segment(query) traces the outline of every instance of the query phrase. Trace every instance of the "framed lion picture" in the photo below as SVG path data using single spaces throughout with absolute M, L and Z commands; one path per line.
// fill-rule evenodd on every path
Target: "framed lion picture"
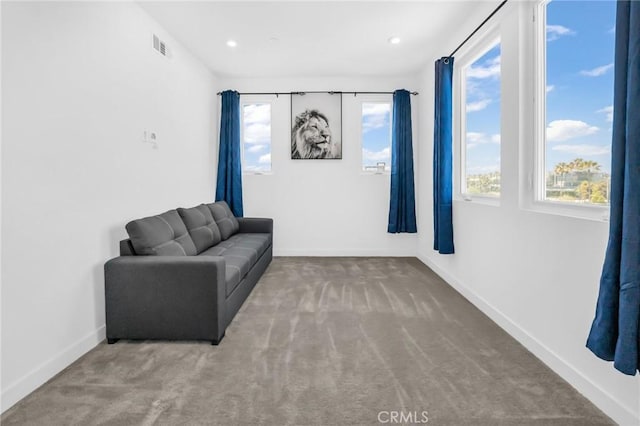
M 338 92 L 318 93 L 309 93 L 300 92 L 291 94 L 291 159 L 342 159 L 342 94 Z

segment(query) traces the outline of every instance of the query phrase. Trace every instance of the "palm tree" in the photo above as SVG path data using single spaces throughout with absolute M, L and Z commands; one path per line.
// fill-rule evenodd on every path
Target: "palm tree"
M 566 174 L 571 172 L 571 165 L 564 162 L 561 162 L 557 164 L 556 165 L 554 169 L 554 175 L 557 176 L 561 176 L 561 178 L 562 185 L 560 186 L 564 186 L 564 178 Z
M 554 183 L 563 187 L 566 185 L 566 175 L 573 173 L 576 173 L 576 179 L 584 178 L 584 174 L 586 174 L 587 181 L 591 183 L 592 173 L 601 171 L 601 166 L 598 162 L 591 160 L 585 160 L 581 158 L 577 158 L 568 163 L 562 162 L 556 164 L 554 168 Z M 558 182 L 558 175 L 560 179 Z
M 588 180 L 590 186 L 592 186 L 593 176 L 593 172 L 597 172 L 600 171 L 601 166 L 598 162 L 589 160 L 591 161 L 585 161 L 584 166 L 587 172 L 587 182 Z M 590 200 L 592 196 L 592 194 L 591 193 L 590 196 Z M 604 197 L 600 197 L 603 198 L 604 200 Z
M 586 161 L 581 158 L 577 158 L 572 161 L 569 164 L 573 172 L 574 171 L 581 171 L 585 169 L 585 162 Z
M 584 162 L 584 168 L 588 173 L 596 172 L 600 171 L 601 167 L 601 166 L 598 162 L 590 160 Z

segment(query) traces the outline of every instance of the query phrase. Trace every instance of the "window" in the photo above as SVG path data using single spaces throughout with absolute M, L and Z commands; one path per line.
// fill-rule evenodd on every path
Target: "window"
M 485 48 L 475 60 L 462 64 L 462 79 L 461 92 L 464 109 L 460 122 L 461 148 L 461 193 L 473 196 L 499 197 L 501 188 L 500 157 L 501 127 L 501 50 L 500 43 L 494 39 L 488 45 L 484 43 Z
M 361 138 L 362 144 L 362 170 L 364 171 L 380 173 L 385 172 L 390 172 L 391 168 L 391 114 L 392 102 L 388 101 L 378 101 L 374 102 L 362 102 Z
M 244 173 L 254 174 L 258 174 L 271 172 L 271 103 L 248 103 L 242 105 L 242 167 Z
M 536 173 L 537 177 L 537 199 L 568 205 L 607 206 L 609 201 L 613 88 L 615 1 L 549 1 L 541 4 L 538 15 L 538 38 L 539 78 L 536 98 L 541 100 L 538 105 L 538 141 Z

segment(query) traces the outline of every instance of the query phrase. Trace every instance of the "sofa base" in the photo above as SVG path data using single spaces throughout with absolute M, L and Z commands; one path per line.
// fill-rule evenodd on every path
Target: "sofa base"
M 211 344 L 215 346 L 219 345 L 224 337 L 225 337 L 225 333 L 223 333 L 218 339 L 214 339 Z M 121 339 L 115 338 L 116 339 L 106 338 L 107 344 L 111 345 L 114 344 L 120 340 Z
M 216 346 L 219 345 L 222 340 L 225 336 L 225 335 L 224 331 L 223 333 L 218 339 L 214 339 L 212 342 L 212 345 Z
M 225 335 L 225 330 L 232 320 L 272 260 L 272 245 L 270 245 L 232 292 L 219 307 L 206 305 L 207 298 L 198 293 L 183 293 L 180 286 L 170 280 L 160 281 L 160 285 L 155 281 L 168 276 L 167 271 L 161 270 L 154 266 L 153 272 L 136 276 L 129 270 L 124 269 L 112 260 L 105 267 L 106 313 L 107 339 L 108 344 L 116 343 L 119 339 L 138 340 L 204 340 L 218 346 Z M 150 257 L 141 261 L 159 261 Z M 183 274 L 191 272 L 185 266 Z M 174 272 L 179 280 L 184 276 Z M 141 285 L 141 277 L 147 281 Z M 205 284 L 205 291 L 210 288 Z

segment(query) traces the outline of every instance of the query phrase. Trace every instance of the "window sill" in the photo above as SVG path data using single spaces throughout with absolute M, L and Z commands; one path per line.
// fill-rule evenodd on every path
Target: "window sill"
M 468 202 L 496 207 L 500 207 L 500 198 L 496 197 L 476 195 L 464 194 L 460 194 L 456 197 L 455 201 L 462 202 Z
M 376 175 L 384 175 L 388 176 L 392 174 L 391 173 L 390 171 L 377 172 L 371 171 L 362 171 L 361 170 L 360 175 L 365 175 L 369 176 Z
M 554 215 L 599 222 L 608 222 L 610 213 L 609 206 L 585 205 L 575 205 L 551 201 L 536 201 L 527 205 L 523 206 L 523 210 L 539 213 Z
M 269 176 L 275 174 L 272 172 L 243 172 L 242 175 L 245 176 Z

